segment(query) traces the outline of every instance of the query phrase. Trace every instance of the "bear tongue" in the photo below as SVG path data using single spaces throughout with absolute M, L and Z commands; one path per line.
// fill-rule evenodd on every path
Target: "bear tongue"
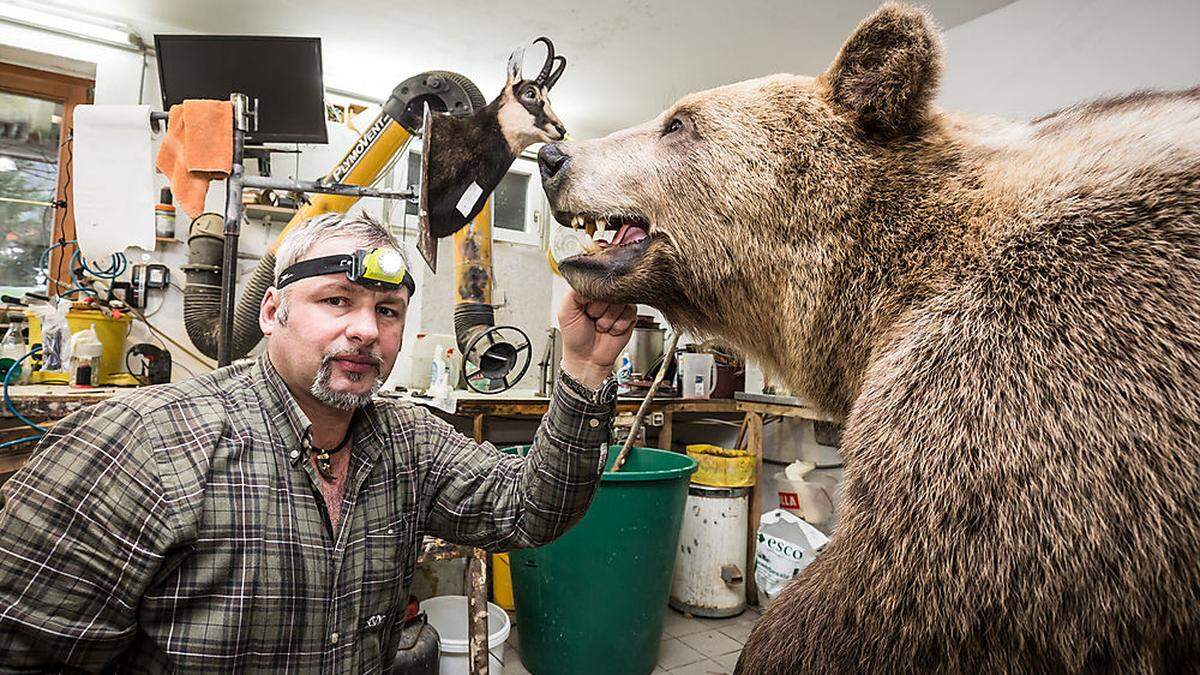
M 625 222 L 621 226 L 613 240 L 613 245 L 621 245 L 635 243 L 646 238 L 647 234 L 642 228 Z

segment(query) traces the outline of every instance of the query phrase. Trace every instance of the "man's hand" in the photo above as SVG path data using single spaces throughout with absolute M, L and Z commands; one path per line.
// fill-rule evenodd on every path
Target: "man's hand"
M 616 305 L 590 300 L 579 295 L 572 289 L 568 289 L 558 314 L 558 323 L 563 335 L 563 347 L 562 368 L 573 378 L 591 388 L 597 388 L 611 373 L 615 360 L 630 339 L 636 320 L 636 305 Z

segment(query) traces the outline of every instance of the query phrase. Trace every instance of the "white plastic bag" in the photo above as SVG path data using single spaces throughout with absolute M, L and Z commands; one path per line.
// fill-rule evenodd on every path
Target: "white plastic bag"
M 814 472 L 816 466 L 813 462 L 796 461 L 786 467 L 785 471 L 774 474 L 780 506 L 826 532 L 830 531 L 828 526 L 835 511 L 838 500 L 836 491 L 837 479 L 833 476 L 826 473 Z
M 70 340 L 71 334 L 67 319 L 67 314 L 72 304 L 68 299 L 60 297 L 50 304 L 31 307 L 41 322 L 41 370 L 45 372 L 67 372 L 70 354 Z
M 823 533 L 802 519 L 783 509 L 777 509 L 762 515 L 757 537 L 755 579 L 758 590 L 760 607 L 765 607 L 781 592 L 788 582 L 813 561 L 829 540 Z

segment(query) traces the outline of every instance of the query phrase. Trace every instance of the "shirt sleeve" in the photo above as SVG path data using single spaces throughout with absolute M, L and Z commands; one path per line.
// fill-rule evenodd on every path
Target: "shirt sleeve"
M 596 401 L 568 388 L 559 377 L 548 410 L 536 433 L 527 457 L 502 453 L 491 443 L 478 444 L 426 411 L 421 417 L 417 429 L 419 449 L 428 462 L 422 486 L 426 533 L 451 541 L 497 551 L 544 545 L 562 535 L 583 516 L 595 495 L 607 456 L 616 398 Z
M 102 669 L 127 649 L 136 636 L 136 611 L 142 595 L 162 561 L 169 534 L 168 509 L 153 454 L 145 439 L 139 415 L 121 403 L 105 402 L 70 415 L 51 428 L 28 463 L 0 488 L 0 654 L 5 665 L 18 670 L 67 666 L 93 671 Z

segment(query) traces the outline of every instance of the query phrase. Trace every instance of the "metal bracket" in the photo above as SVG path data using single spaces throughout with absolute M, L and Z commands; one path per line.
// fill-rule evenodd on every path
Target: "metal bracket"
M 721 567 L 721 579 L 727 584 L 741 583 L 745 580 L 742 573 L 738 566 L 733 564 L 728 564 Z

